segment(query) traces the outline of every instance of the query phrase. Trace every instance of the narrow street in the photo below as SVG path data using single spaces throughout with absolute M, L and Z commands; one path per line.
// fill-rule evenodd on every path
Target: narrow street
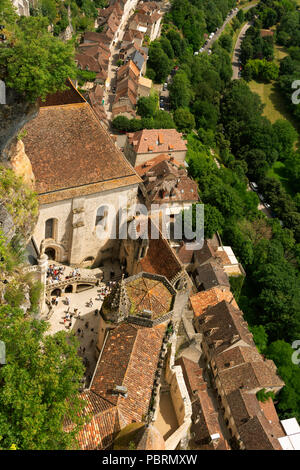
M 239 76 L 239 60 L 240 50 L 241 44 L 245 36 L 246 32 L 250 27 L 252 24 L 252 22 L 248 22 L 246 25 L 244 25 L 240 32 L 235 45 L 234 48 L 232 62 L 232 67 L 233 71 L 232 80 L 241 78 Z
M 227 24 L 237 15 L 238 11 L 237 9 L 237 11 L 233 11 L 226 19 L 223 24 L 217 31 L 214 36 L 210 39 L 208 39 L 207 43 L 204 47 L 203 45 L 203 52 L 207 52 L 211 48 L 213 44 L 220 36 L 223 32 Z

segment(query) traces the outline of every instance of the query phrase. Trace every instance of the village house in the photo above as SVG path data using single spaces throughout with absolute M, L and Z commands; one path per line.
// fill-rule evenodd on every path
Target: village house
M 187 150 L 186 141 L 182 139 L 182 133 L 180 133 L 174 129 L 146 129 L 132 133 L 128 133 L 124 148 L 125 155 L 129 162 L 134 166 L 139 166 L 161 154 L 165 154 L 172 157 L 183 165 Z
M 234 303 L 223 300 L 214 305 L 207 307 L 203 310 L 203 305 L 199 305 L 201 312 L 195 317 L 194 322 L 196 331 L 202 334 L 202 352 L 218 394 L 218 399 L 222 407 L 225 421 L 231 436 L 231 444 L 234 448 L 249 449 L 280 449 L 278 419 L 274 424 L 267 419 L 262 410 L 256 394 L 261 390 L 270 391 L 276 394 L 283 387 L 284 383 L 277 374 L 274 362 L 266 359 L 259 354 L 242 313 Z
M 120 200 L 128 206 L 135 203 L 140 179 L 123 155 L 117 148 L 89 105 L 70 83 L 67 91 L 49 96 L 41 106 L 38 116 L 26 125 L 25 149 L 31 163 L 36 182 L 36 186 L 40 207 L 38 220 L 33 236 L 38 247 L 44 239 L 45 254 L 51 259 L 75 265 L 85 264 L 98 265 L 104 259 L 113 256 L 117 241 L 113 233 L 115 215 L 109 211 L 110 204 L 118 211 Z
M 230 291 L 230 284 L 228 276 L 221 267 L 211 262 L 206 263 L 206 264 L 199 266 L 194 270 L 192 274 L 192 278 L 199 292 L 200 291 L 205 291 L 210 289 L 214 287 L 220 287 L 226 290 Z
M 157 210 L 165 205 L 165 213 L 169 220 L 166 222 L 172 233 L 171 238 L 174 236 L 174 228 L 176 220 L 176 216 L 185 209 L 189 209 L 193 203 L 198 202 L 198 190 L 197 183 L 188 177 L 186 169 L 183 166 L 167 155 L 161 155 L 154 158 L 155 162 L 159 159 L 158 163 L 154 163 L 150 160 L 136 168 L 137 173 L 142 177 L 143 183 L 143 192 L 145 199 L 145 203 L 148 209 L 153 209 L 154 205 L 158 207 Z
M 150 38 L 150 41 L 153 41 L 158 38 L 160 34 L 161 24 L 161 20 L 162 16 L 157 8 L 153 9 L 149 7 L 143 5 L 142 9 L 139 8 L 136 14 L 134 15 L 129 24 L 129 29 L 134 29 L 142 32 Z
M 238 306 L 232 292 L 223 287 L 213 287 L 209 290 L 201 291 L 195 294 L 190 297 L 190 305 L 194 313 L 194 316 L 197 317 L 201 315 L 206 312 L 207 308 L 215 305 L 224 300 L 231 304 L 238 309 Z
M 208 391 L 207 383 L 204 377 L 204 372 L 197 363 L 183 356 L 174 363 L 181 366 L 184 378 L 192 405 L 192 423 L 190 431 L 192 441 L 197 445 L 200 450 L 229 450 L 229 446 L 222 432 L 218 417 L 218 411 L 215 407 Z
M 171 367 L 171 357 L 167 355 L 167 345 L 173 332 L 172 313 L 177 293 L 165 277 L 144 272 L 120 281 L 105 300 L 102 306 L 98 342 L 99 358 L 89 388 L 84 391 L 81 396 L 87 403 L 84 414 L 90 413 L 91 419 L 79 434 L 79 443 L 82 450 L 93 449 L 98 450 L 112 448 L 114 440 L 118 441 L 118 435 L 121 430 L 123 436 L 130 431 L 133 440 L 139 449 L 153 448 L 152 438 L 158 443 L 158 449 L 174 449 L 185 435 L 190 425 L 191 407 L 180 366 Z M 157 417 L 160 412 L 160 392 L 161 380 L 170 385 L 169 396 L 173 403 L 177 422 L 177 427 L 168 439 L 164 439 L 157 428 Z M 72 429 L 72 423 L 66 423 L 66 430 Z M 133 433 L 134 428 L 138 433 Z
M 197 270 L 197 268 L 204 265 L 208 263 L 216 264 L 222 267 L 223 271 L 230 276 L 245 276 L 245 272 L 242 266 L 239 262 L 235 256 L 231 247 L 227 246 L 223 246 L 221 242 L 217 247 L 211 240 L 205 240 L 202 248 L 194 252 L 194 269 Z
M 149 217 L 145 218 L 141 217 L 128 222 L 135 228 L 137 239 L 128 238 L 121 241 L 119 258 L 121 265 L 129 275 L 133 275 L 142 271 L 163 276 L 165 276 L 171 284 L 177 290 L 186 289 L 187 295 L 192 286 L 191 280 L 180 261 L 172 249 L 168 241 L 163 235 L 159 227 L 159 220 L 153 220 Z
M 104 84 L 107 78 L 108 74 L 108 67 L 110 55 L 109 39 L 101 33 L 102 34 L 91 32 L 86 32 L 83 38 L 83 43 L 79 45 L 77 53 L 75 55 L 75 60 L 77 64 L 80 69 L 85 70 L 91 71 L 96 73 L 96 77 L 95 82 L 97 83 Z
M 117 85 L 116 92 L 114 100 L 112 107 L 112 116 L 115 117 L 119 115 L 122 115 L 130 118 L 135 117 L 135 110 L 137 102 L 138 87 L 138 83 L 139 71 L 134 62 L 130 60 L 127 64 L 120 67 L 117 73 Z
M 142 76 L 140 76 L 138 82 L 138 98 L 143 97 L 148 97 L 150 94 L 152 87 L 152 80 L 149 79 Z
M 109 7 L 102 9 L 98 9 L 98 14 L 99 16 L 97 22 L 99 26 L 104 26 L 103 32 L 108 35 L 108 32 L 110 32 L 111 44 L 115 44 L 121 40 L 123 35 L 124 26 L 133 12 L 139 0 L 118 0 L 110 3 Z

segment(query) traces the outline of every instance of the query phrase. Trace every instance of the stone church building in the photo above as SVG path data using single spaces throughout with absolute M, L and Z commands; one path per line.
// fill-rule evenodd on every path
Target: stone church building
M 31 163 L 40 206 L 39 217 L 33 236 L 38 247 L 44 239 L 45 252 L 49 259 L 74 265 L 88 266 L 97 265 L 104 259 L 111 257 L 118 243 L 113 237 L 114 213 L 109 212 L 109 205 L 114 206 L 117 213 L 121 201 L 128 208 L 136 203 L 138 185 L 141 180 L 120 150 L 118 150 L 90 106 L 69 82 L 67 91 L 49 96 L 44 103 L 40 103 L 40 110 L 38 116 L 26 125 L 26 135 L 24 139 L 25 151 Z M 98 237 L 101 230 L 101 239 Z

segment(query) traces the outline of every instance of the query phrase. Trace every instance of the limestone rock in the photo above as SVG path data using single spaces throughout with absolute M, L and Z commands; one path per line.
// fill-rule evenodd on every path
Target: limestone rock
M 35 179 L 32 169 L 31 163 L 28 157 L 25 152 L 24 144 L 22 140 L 18 140 L 12 144 L 8 153 L 9 163 L 10 161 L 10 166 L 16 175 L 22 177 L 25 184 L 26 184 L 32 189 L 34 189 Z
M 6 91 L 6 104 L 0 106 L 0 163 L 6 162 L 8 159 L 8 153 L 11 144 L 25 124 L 37 116 L 39 108 L 38 103 L 30 103 L 25 100 L 25 98 L 11 89 L 7 88 Z
M 15 228 L 12 216 L 9 213 L 6 208 L 4 204 L 0 203 L 0 228 L 7 242 L 10 242 L 13 237 L 15 233 Z
M 29 294 L 30 289 L 28 285 L 25 285 L 24 290 L 24 300 L 22 304 L 21 304 L 19 308 L 23 310 L 24 314 L 29 310 L 31 306 L 30 297 L 30 292 Z

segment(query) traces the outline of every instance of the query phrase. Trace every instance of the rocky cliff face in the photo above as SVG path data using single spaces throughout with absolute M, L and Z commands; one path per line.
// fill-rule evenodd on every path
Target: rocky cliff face
M 0 164 L 9 160 L 9 153 L 10 147 L 19 132 L 27 122 L 37 116 L 39 107 L 37 103 L 29 103 L 21 96 L 17 94 L 14 90 L 6 89 L 6 104 L 0 106 Z
M 5 166 L 9 167 L 13 170 L 16 175 L 22 177 L 25 184 L 33 190 L 34 190 L 35 177 L 34 176 L 31 163 L 28 157 L 25 152 L 24 144 L 22 140 L 14 139 L 10 146 L 8 153 L 7 152 L 8 160 Z

